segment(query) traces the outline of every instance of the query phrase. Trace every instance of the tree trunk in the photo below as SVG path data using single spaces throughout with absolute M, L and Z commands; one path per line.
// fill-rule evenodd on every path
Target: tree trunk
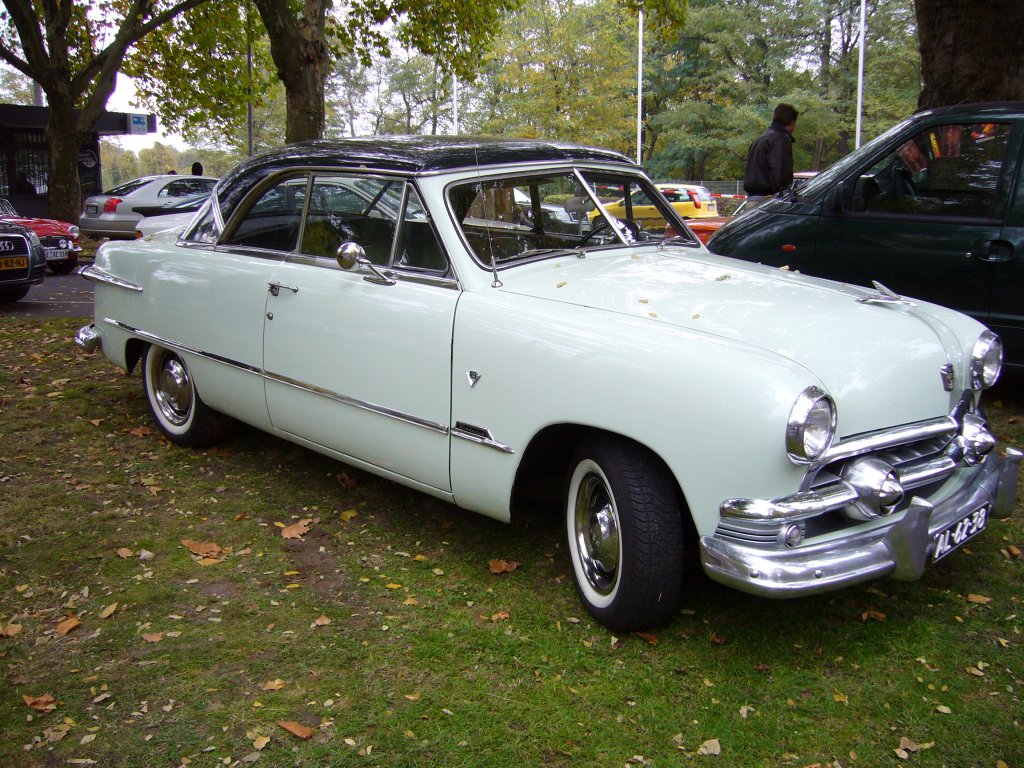
M 48 166 L 48 217 L 77 224 L 81 210 L 81 187 L 78 169 L 78 156 L 83 141 L 79 128 L 79 113 L 74 109 L 73 102 L 50 101 L 50 119 L 44 133 L 49 151 Z
M 305 0 L 302 16 L 296 17 L 288 0 L 255 0 L 270 41 L 271 54 L 286 92 L 287 113 L 286 124 L 286 143 L 322 138 L 325 132 L 325 85 L 329 72 L 330 54 L 326 38 L 326 14 L 329 0 Z
M 985 2 L 963 2 L 959 0 L 915 0 L 921 58 L 923 85 L 918 104 L 920 109 L 969 102 L 1024 100 L 1024 44 L 1021 32 L 1024 27 L 1024 3 L 1019 0 L 989 0 Z

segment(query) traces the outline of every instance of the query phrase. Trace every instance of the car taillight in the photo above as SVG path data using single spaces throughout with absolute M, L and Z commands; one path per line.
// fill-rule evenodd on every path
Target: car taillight
M 117 207 L 122 201 L 120 198 L 112 197 L 106 200 L 103 206 L 103 212 L 108 213 L 106 212 L 112 213 L 116 211 Z
M 698 190 L 688 190 L 688 194 L 693 204 L 696 209 L 700 209 L 702 207 L 700 198 Z

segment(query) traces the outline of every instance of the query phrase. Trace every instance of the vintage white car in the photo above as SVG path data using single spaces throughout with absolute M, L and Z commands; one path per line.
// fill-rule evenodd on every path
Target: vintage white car
M 503 520 L 543 495 L 559 497 L 576 586 L 587 611 L 618 632 L 661 624 L 676 613 L 684 592 L 683 563 L 694 556 L 712 578 L 752 593 L 782 597 L 817 593 L 888 575 L 909 580 L 984 529 L 991 515 L 1012 509 L 1021 454 L 1009 448 L 999 455 L 978 400 L 1000 375 L 1001 345 L 983 326 L 959 313 L 876 289 L 858 288 L 711 255 L 639 168 L 617 153 L 556 143 L 425 138 L 377 138 L 297 144 L 253 158 L 222 179 L 210 200 L 184 230 L 103 246 L 83 275 L 95 283 L 95 323 L 80 329 L 76 343 L 140 374 L 158 428 L 174 443 L 198 447 L 215 441 L 233 418 L 452 503 Z M 636 220 L 633 203 L 667 223 L 662 234 Z M 619 218 L 609 214 L 601 199 L 627 200 Z

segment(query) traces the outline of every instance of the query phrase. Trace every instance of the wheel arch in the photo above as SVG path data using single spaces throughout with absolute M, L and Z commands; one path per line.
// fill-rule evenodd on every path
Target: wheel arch
M 613 431 L 580 424 L 562 423 L 547 426 L 534 435 L 525 450 L 516 472 L 512 493 L 511 510 L 513 518 L 527 505 L 540 501 L 561 503 L 563 492 L 575 447 L 585 438 L 601 436 L 621 441 L 649 454 L 663 466 L 673 481 L 677 495 L 687 541 L 696 542 L 696 528 L 685 493 L 676 476 L 667 463 L 658 453 L 637 440 Z

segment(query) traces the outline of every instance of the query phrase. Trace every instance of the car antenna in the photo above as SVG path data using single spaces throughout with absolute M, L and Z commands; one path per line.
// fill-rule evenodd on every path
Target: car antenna
M 488 244 L 488 248 L 493 279 L 491 286 L 493 288 L 501 288 L 503 284 L 498 275 L 494 253 L 493 242 L 492 244 L 490 227 L 486 228 Z M 481 178 L 477 147 L 474 143 L 473 149 L 474 157 L 476 164 L 478 180 L 478 185 L 481 195 L 484 190 Z

